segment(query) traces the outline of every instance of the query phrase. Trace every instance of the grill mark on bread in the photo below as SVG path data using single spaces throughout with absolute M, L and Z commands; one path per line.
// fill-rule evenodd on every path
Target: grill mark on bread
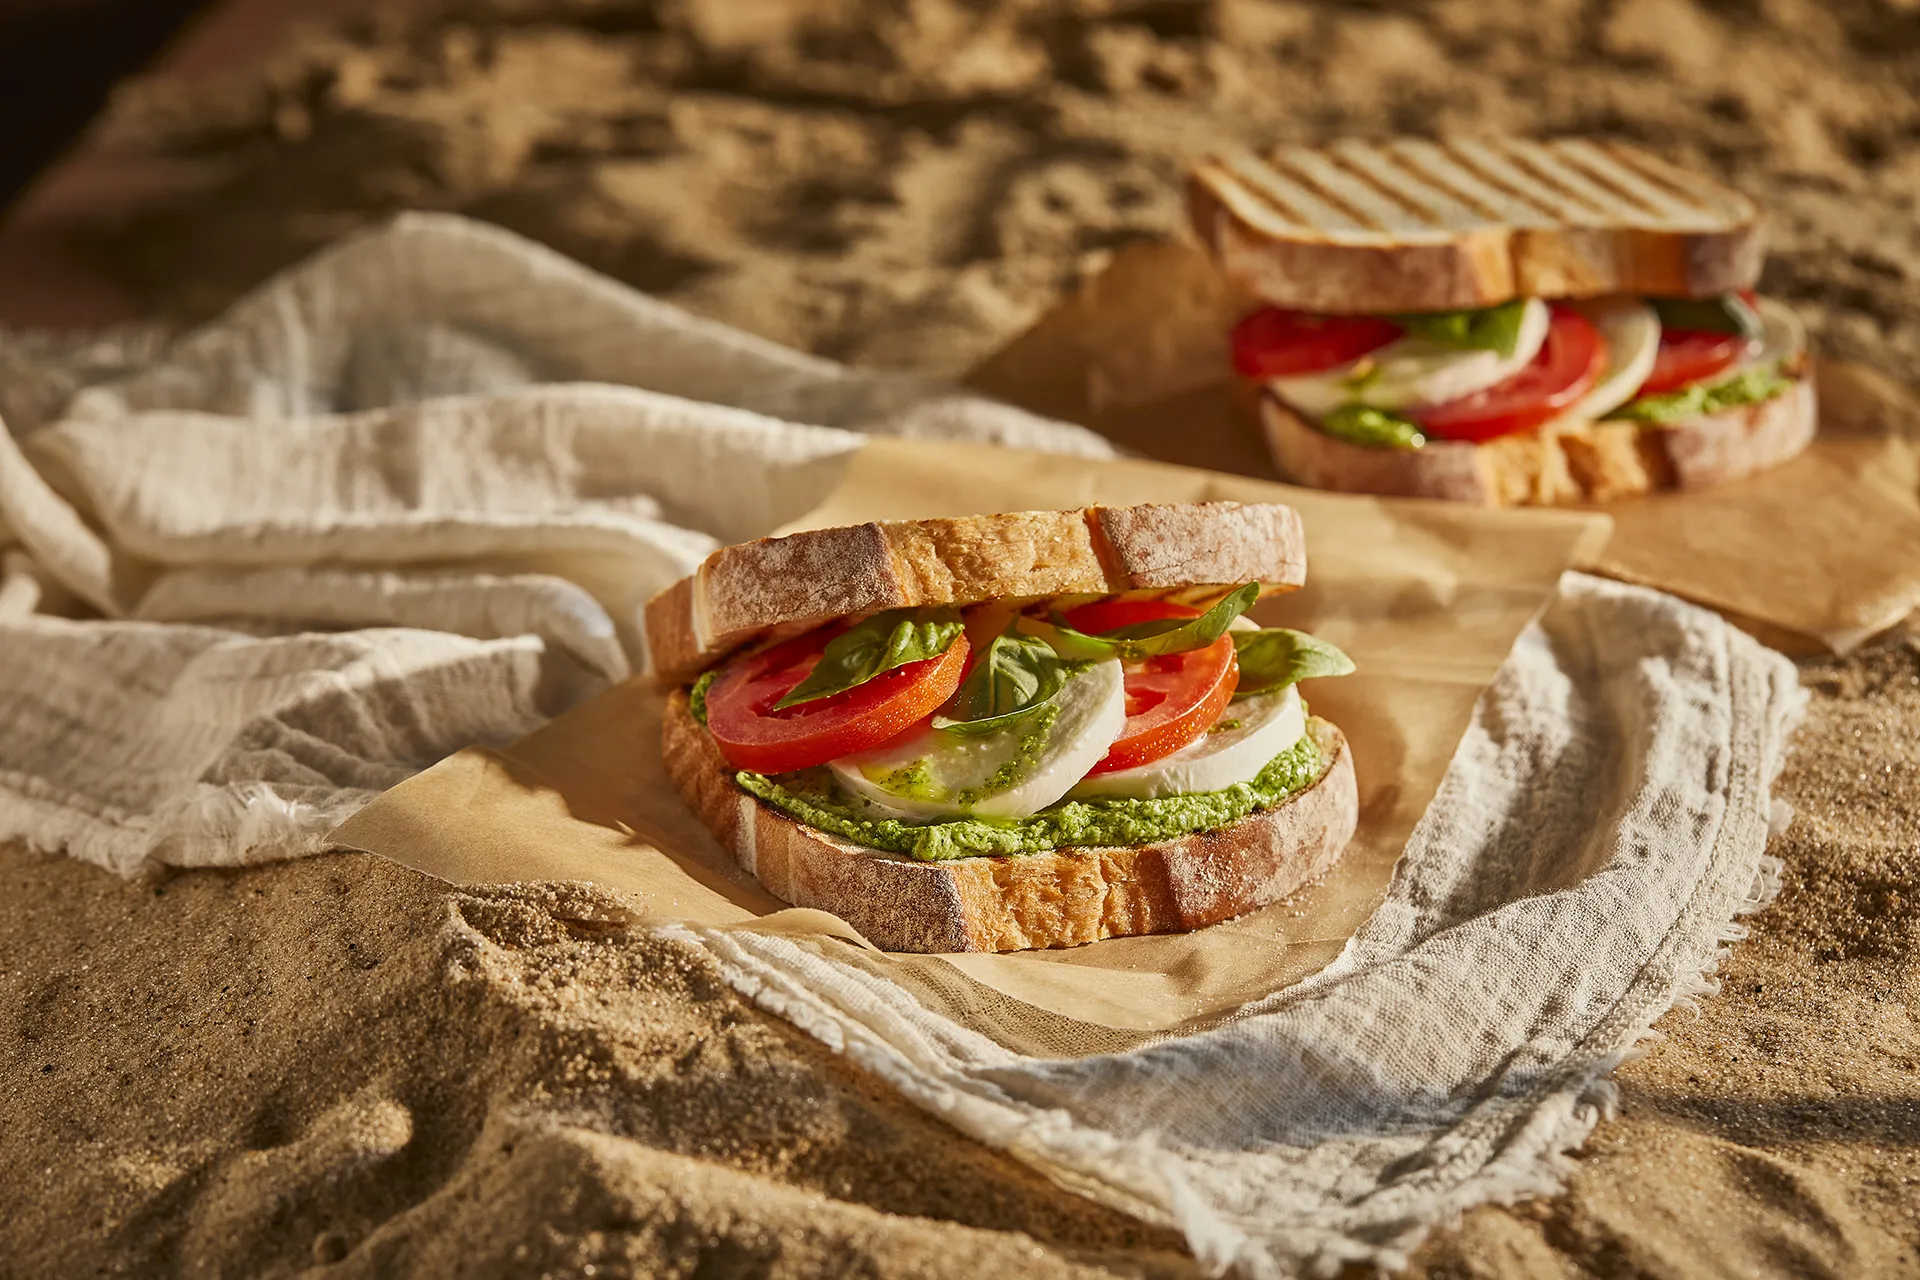
M 1619 144 L 1602 144 L 1605 154 L 1630 173 L 1717 218 L 1724 219 L 1752 218 L 1757 212 L 1745 196 L 1714 185 L 1690 184 L 1688 175 L 1647 154 Z
M 1317 152 L 1297 147 L 1288 153 L 1288 160 L 1294 171 L 1305 175 L 1331 197 L 1336 197 L 1349 207 L 1359 210 L 1378 228 L 1389 231 L 1431 235 L 1441 230 L 1432 213 L 1416 205 L 1408 194 L 1385 186 L 1351 165 L 1337 152 Z
M 1390 153 L 1351 143 L 1337 144 L 1327 152 L 1325 159 L 1330 166 L 1336 166 L 1356 183 L 1363 184 L 1384 200 L 1392 202 L 1421 219 L 1424 227 L 1436 231 L 1444 230 L 1450 215 L 1441 205 L 1453 205 L 1453 221 L 1471 221 L 1484 216 L 1435 189 L 1432 185 L 1416 186 L 1417 177 L 1394 163 Z M 1399 184 L 1380 173 L 1381 168 L 1399 177 Z
M 1269 212 L 1278 211 L 1282 220 L 1296 227 L 1318 230 L 1331 235 L 1366 230 L 1340 209 L 1327 203 L 1252 154 L 1242 153 L 1227 160 L 1228 167 L 1233 176 L 1252 196 L 1261 201 Z
M 1325 148 L 1276 147 L 1265 157 L 1240 153 L 1203 162 L 1191 173 L 1188 200 L 1194 227 L 1229 276 L 1254 296 L 1273 305 L 1317 311 L 1384 313 L 1487 307 L 1530 293 L 1588 298 L 1614 293 L 1704 296 L 1752 286 L 1759 274 L 1765 234 L 1753 202 L 1723 184 L 1623 146 L 1574 140 L 1541 143 L 1480 139 L 1401 139 L 1378 144 L 1348 140 Z
M 1568 223 L 1590 215 L 1592 211 L 1576 202 L 1564 200 L 1555 203 L 1552 190 L 1542 191 L 1528 185 L 1529 175 L 1494 148 L 1472 139 L 1452 139 L 1442 143 L 1443 150 L 1458 164 L 1485 182 L 1541 213 L 1551 225 Z
M 1570 225 L 1681 227 L 1715 230 L 1754 216 L 1750 200 L 1708 179 L 1695 177 L 1629 147 L 1572 139 L 1546 142 L 1452 138 L 1436 142 L 1407 138 L 1379 145 L 1347 140 L 1325 148 L 1285 147 L 1260 155 L 1238 152 L 1197 165 L 1194 176 L 1214 195 L 1220 209 L 1254 227 L 1312 233 L 1331 241 L 1391 242 L 1394 237 L 1443 236 L 1490 225 L 1526 229 Z
M 1348 190 L 1342 190 L 1337 177 L 1330 181 L 1323 165 L 1316 165 L 1314 154 L 1303 147 L 1284 153 L 1275 153 L 1267 158 L 1270 166 L 1277 172 L 1281 172 L 1283 163 L 1285 176 L 1330 207 L 1336 207 L 1355 223 L 1369 230 L 1405 230 L 1405 226 L 1393 226 L 1375 210 L 1367 207 L 1367 201 Z
M 1605 190 L 1588 181 L 1576 170 L 1560 162 L 1548 148 L 1536 146 L 1528 147 L 1518 143 L 1508 146 L 1506 159 L 1518 169 L 1526 173 L 1544 188 L 1559 193 L 1569 204 L 1580 206 L 1593 215 L 1604 220 L 1613 204 Z M 1637 200 L 1628 200 L 1628 209 L 1642 216 L 1650 214 L 1657 220 L 1659 215 Z
M 1409 141 L 1402 158 L 1417 168 L 1428 180 L 1458 193 L 1471 193 L 1473 198 L 1485 204 L 1497 221 L 1519 228 L 1552 226 L 1555 220 L 1553 213 L 1525 194 L 1490 178 L 1454 152 L 1450 142 Z
M 1477 218 L 1478 225 L 1497 226 L 1502 221 L 1499 211 L 1472 191 L 1461 189 L 1426 171 L 1413 152 L 1415 143 L 1410 140 L 1401 140 L 1374 153 L 1396 173 L 1415 182 L 1425 183 L 1423 191 L 1431 197 L 1439 197 L 1434 206 L 1437 214 L 1443 204 L 1451 204 L 1467 213 L 1466 225 L 1472 226 Z M 1353 150 L 1356 157 L 1363 149 L 1357 146 Z
M 1623 171 L 1589 143 L 1582 140 L 1569 140 L 1560 146 L 1557 157 L 1561 163 L 1576 171 L 1599 190 L 1617 200 L 1644 208 L 1653 214 L 1663 226 L 1698 224 L 1709 211 L 1692 200 L 1676 199 L 1666 191 L 1644 182 L 1635 185 L 1635 175 Z

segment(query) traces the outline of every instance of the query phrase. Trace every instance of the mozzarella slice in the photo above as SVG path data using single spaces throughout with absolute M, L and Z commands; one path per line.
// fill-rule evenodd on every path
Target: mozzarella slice
M 1296 744 L 1305 732 L 1305 712 L 1296 687 L 1290 686 L 1281 693 L 1248 698 L 1231 704 L 1209 733 L 1179 751 L 1148 764 L 1085 778 L 1069 793 L 1072 798 L 1120 797 L 1145 799 L 1217 791 L 1255 778 L 1273 759 Z
M 1542 348 L 1550 325 L 1550 309 L 1538 298 L 1527 302 L 1513 353 L 1504 358 L 1492 350 L 1468 350 L 1423 338 L 1405 336 L 1356 360 L 1316 374 L 1269 380 L 1268 384 L 1284 402 L 1318 418 L 1343 404 L 1358 403 L 1389 410 L 1452 401 L 1499 383 L 1528 365 Z
M 1662 326 L 1652 306 L 1634 298 L 1610 298 L 1576 304 L 1579 310 L 1595 325 L 1606 344 L 1606 365 L 1598 381 L 1582 400 L 1561 417 L 1563 421 L 1592 422 L 1634 398 L 1654 368 Z
M 1755 366 L 1775 364 L 1796 359 L 1804 353 L 1806 346 L 1806 331 L 1804 321 L 1788 306 L 1768 297 L 1759 297 L 1756 308 L 1763 323 L 1762 341 L 1758 350 L 1729 374 L 1715 381 L 1722 381 Z
M 1122 665 L 1115 659 L 1096 663 L 1068 680 L 1052 702 L 1052 712 L 1041 712 L 998 732 L 970 735 L 925 727 L 867 751 L 831 761 L 829 767 L 843 788 L 888 815 L 913 821 L 964 815 L 1019 820 L 1061 799 L 1105 755 L 1124 727 L 1126 710 Z

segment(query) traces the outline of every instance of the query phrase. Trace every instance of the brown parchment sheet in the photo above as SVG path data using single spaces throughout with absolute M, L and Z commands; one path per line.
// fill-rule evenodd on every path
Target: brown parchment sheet
M 1341 725 L 1353 747 L 1361 800 L 1360 830 L 1334 872 L 1290 900 L 1197 933 L 1102 941 L 1082 948 L 1004 955 L 888 956 L 873 950 L 845 923 L 823 912 L 787 908 L 737 869 L 671 788 L 659 754 L 662 695 L 639 678 L 607 691 L 504 750 L 467 749 L 386 793 L 334 833 L 335 844 L 377 853 L 459 885 L 541 880 L 587 880 L 626 895 L 640 919 L 768 929 L 815 938 L 849 961 L 882 967 L 926 1002 L 1009 1045 L 1038 1053 L 1115 1050 L 1158 1032 L 1209 1023 L 1326 964 L 1378 902 L 1407 836 L 1436 789 L 1478 696 L 1570 562 L 1590 556 L 1608 533 L 1604 517 L 1571 513 L 1524 514 L 1319 493 L 1235 476 L 1132 460 L 1105 463 L 973 446 L 877 439 L 854 456 L 838 489 L 795 528 L 863 521 L 1155 500 L 1279 500 L 1297 506 L 1307 527 L 1309 570 L 1306 588 L 1256 607 L 1257 620 L 1308 629 L 1348 650 L 1359 672 L 1306 687 L 1315 712 Z
M 1781 648 L 1844 652 L 1920 607 L 1920 482 L 1915 478 L 1920 398 L 1887 377 L 1857 365 L 1815 361 L 1821 432 L 1805 455 L 1769 472 L 1717 489 L 1652 495 L 1600 506 L 1615 520 L 1612 541 L 1581 567 L 1663 590 L 1714 608 Z M 1252 304 L 1194 245 L 1153 241 L 1123 248 L 1101 272 L 972 373 L 969 381 L 984 390 L 1040 413 L 1088 425 L 1142 456 L 1264 478 L 1278 478 L 1255 416 L 1252 391 L 1232 373 L 1227 341 L 1231 326 Z

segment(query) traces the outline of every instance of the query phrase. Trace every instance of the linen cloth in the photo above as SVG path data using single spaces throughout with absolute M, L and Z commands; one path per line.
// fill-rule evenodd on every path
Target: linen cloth
M 638 605 L 718 545 L 763 533 L 816 505 L 867 432 L 977 439 L 1097 457 L 1111 452 L 1096 436 L 913 377 L 850 371 L 687 316 L 500 231 L 450 218 L 412 215 L 321 254 L 127 374 L 79 390 L 73 366 L 10 358 L 0 396 L 14 430 L 0 439 L 0 838 L 72 853 L 128 875 L 149 864 L 233 864 L 318 851 L 330 828 L 386 786 L 463 745 L 508 740 L 645 664 Z M 848 966 L 783 937 L 669 925 L 664 932 L 707 951 L 735 986 L 967 1131 L 1096 1199 L 1181 1229 L 1208 1267 L 1265 1276 L 1398 1260 L 1425 1229 L 1478 1202 L 1547 1190 L 1609 1099 L 1605 1076 L 1668 1005 L 1700 992 L 1735 915 L 1770 896 L 1769 791 L 1801 702 L 1791 667 L 1709 613 L 1649 591 L 1572 575 L 1490 689 L 1381 907 L 1331 967 L 1209 1030 L 1102 1057 L 1047 1062 L 1017 1054 L 920 1006 L 878 966 Z

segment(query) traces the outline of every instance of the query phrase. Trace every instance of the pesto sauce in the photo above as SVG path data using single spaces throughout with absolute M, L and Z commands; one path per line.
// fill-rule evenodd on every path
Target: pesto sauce
M 708 670 L 699 677 L 689 691 L 689 711 L 698 723 L 704 727 L 707 722 L 706 696 L 709 689 L 718 676 L 718 670 Z
M 1220 791 L 1145 799 L 1064 800 L 1025 819 L 1011 821 L 959 818 L 917 824 L 871 815 L 838 790 L 825 768 L 771 777 L 744 770 L 735 779 L 744 790 L 808 826 L 869 847 L 929 862 L 977 856 L 1020 855 L 1073 846 L 1121 846 L 1151 843 L 1229 825 L 1258 810 L 1269 808 L 1310 787 L 1325 770 L 1326 762 L 1310 732 L 1266 765 L 1255 779 Z
M 1734 407 L 1760 403 L 1780 395 L 1793 385 L 1794 379 L 1785 374 L 1778 364 L 1754 366 L 1725 381 L 1710 386 L 1695 385 L 1672 392 L 1646 396 L 1630 401 L 1609 414 L 1608 418 L 1631 420 L 1654 425 L 1661 425 Z
M 1337 406 L 1318 421 L 1317 426 L 1323 433 L 1344 441 L 1366 447 L 1394 449 L 1415 449 L 1423 447 L 1426 442 L 1425 434 L 1418 424 L 1395 413 L 1359 403 L 1348 403 Z

